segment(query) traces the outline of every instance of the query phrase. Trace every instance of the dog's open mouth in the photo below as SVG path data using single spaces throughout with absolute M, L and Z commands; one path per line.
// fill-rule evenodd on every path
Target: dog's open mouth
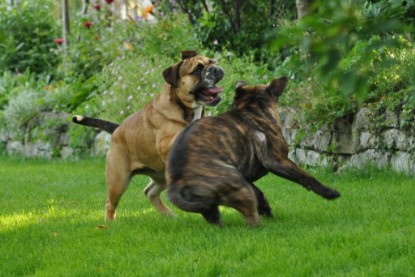
M 214 86 L 216 87 L 205 88 L 201 88 L 198 92 L 197 95 L 198 101 L 203 102 L 203 104 L 210 106 L 214 106 L 218 104 L 221 100 L 220 96 L 219 95 L 223 90 L 223 88 L 218 87 Z

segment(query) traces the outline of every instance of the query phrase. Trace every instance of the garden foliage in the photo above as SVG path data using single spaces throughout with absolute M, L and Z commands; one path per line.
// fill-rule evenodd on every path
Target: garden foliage
M 314 0 L 309 15 L 297 21 L 295 6 L 284 1 L 201 1 L 194 5 L 192 1 L 162 1 L 155 11 L 158 22 L 153 24 L 143 21 L 121 20 L 119 16 L 110 13 L 112 2 L 99 8 L 90 7 L 88 14 L 79 14 L 79 7 L 71 11 L 71 30 L 68 40 L 68 49 L 64 51 L 60 31 L 59 3 L 51 0 L 22 0 L 16 8 L 0 2 L 0 127 L 0 132 L 6 130 L 9 136 L 35 141 L 46 126 L 50 127 L 54 123 L 40 125 L 36 119 L 44 112 L 67 113 L 69 118 L 74 114 L 97 116 L 120 123 L 127 115 L 139 109 L 163 89 L 162 71 L 180 59 L 180 52 L 185 49 L 193 49 L 216 60 L 225 69 L 225 77 L 219 84 L 224 87 L 223 100 L 219 106 L 208 108 L 207 114 L 214 115 L 227 110 L 232 100 L 234 87 L 238 80 L 245 80 L 253 84 L 266 83 L 276 76 L 287 75 L 290 79 L 288 90 L 281 100 L 283 104 L 299 108 L 299 115 L 317 128 L 331 123 L 336 119 L 352 114 L 363 105 L 371 107 L 380 118 L 386 109 L 393 110 L 401 115 L 401 125 L 409 131 L 413 129 L 415 109 L 415 54 L 413 25 L 415 12 L 415 0 L 345 1 L 338 0 L 328 1 Z M 93 129 L 72 126 L 70 132 L 70 146 L 82 151 L 87 150 L 95 134 Z

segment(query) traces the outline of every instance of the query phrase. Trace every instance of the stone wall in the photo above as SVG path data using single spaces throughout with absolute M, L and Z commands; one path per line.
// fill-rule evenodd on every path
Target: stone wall
M 403 131 L 400 127 L 399 115 L 388 110 L 383 117 L 381 122 L 375 122 L 375 117 L 372 111 L 366 108 L 360 109 L 355 115 L 351 115 L 345 118 L 339 119 L 332 125 L 321 129 L 315 132 L 311 132 L 298 118 L 298 113 L 294 110 L 290 108 L 285 108 L 281 110 L 281 116 L 283 124 L 283 133 L 290 147 L 290 158 L 300 164 L 312 166 L 326 166 L 339 170 L 349 167 L 356 167 L 360 168 L 369 163 L 379 167 L 390 167 L 397 171 L 413 174 L 415 173 L 415 143 L 414 130 Z
M 381 122 L 375 122 L 373 114 L 369 109 L 363 108 L 355 114 L 336 121 L 333 125 L 322 128 L 313 133 L 298 116 L 298 112 L 291 108 L 281 108 L 281 116 L 283 127 L 283 133 L 290 147 L 290 158 L 297 163 L 314 167 L 319 166 L 331 167 L 335 170 L 340 170 L 352 166 L 360 168 L 369 163 L 373 164 L 379 167 L 389 167 L 413 175 L 415 171 L 415 130 L 401 130 L 399 116 L 390 111 L 386 112 Z M 38 140 L 27 142 L 16 140 L 5 130 L 0 129 L 0 146 L 10 155 L 18 154 L 30 157 L 37 157 L 50 158 L 54 156 L 69 158 L 79 151 L 70 147 L 68 130 L 71 124 L 70 115 L 62 113 L 47 113 L 41 116 L 46 120 L 56 122 L 53 128 L 47 129 L 45 136 L 48 140 Z M 96 156 L 104 156 L 110 142 L 110 134 L 103 132 L 98 132 L 88 154 Z
M 29 128 L 24 132 L 22 131 L 10 130 L 5 126 L 0 126 L 0 151 L 4 150 L 8 156 L 17 155 L 33 158 L 31 157 L 51 158 L 54 156 L 59 156 L 65 158 L 69 157 L 73 154 L 73 150 L 69 145 L 69 130 L 70 123 L 68 119 L 70 115 L 66 113 L 47 112 L 43 112 L 33 119 L 33 125 L 38 126 L 37 130 L 30 130 Z

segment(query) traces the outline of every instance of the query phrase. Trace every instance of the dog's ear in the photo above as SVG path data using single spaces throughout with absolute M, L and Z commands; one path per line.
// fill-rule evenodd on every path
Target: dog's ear
M 283 92 L 286 86 L 288 81 L 287 77 L 283 76 L 285 77 L 280 77 L 282 78 L 272 80 L 266 90 L 271 94 L 277 97 L 279 97 Z
M 246 89 L 242 88 L 248 84 L 244 81 L 240 80 L 238 81 L 237 82 L 236 87 L 235 91 L 236 91 L 234 99 L 234 104 L 236 104 L 246 93 Z
M 244 95 L 245 89 L 243 89 L 243 86 L 246 86 L 247 84 L 246 82 L 242 80 L 238 80 L 236 84 L 235 90 L 236 92 L 236 98 L 240 98 L 240 97 L 243 93 Z
M 236 89 L 237 89 L 245 85 L 247 85 L 247 83 L 246 82 L 242 80 L 238 80 L 236 84 Z
M 182 62 L 179 62 L 164 70 L 162 74 L 165 81 L 169 84 L 174 87 L 177 87 L 178 85 L 179 73 L 179 69 L 182 64 Z
M 197 55 L 197 52 L 194 50 L 186 50 L 182 51 L 182 60 L 188 59 L 193 57 Z

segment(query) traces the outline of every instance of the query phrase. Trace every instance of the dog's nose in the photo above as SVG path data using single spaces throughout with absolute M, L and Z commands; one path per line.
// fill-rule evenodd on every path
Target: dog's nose
M 224 72 L 222 68 L 218 66 L 212 66 L 208 68 L 208 72 L 212 73 L 218 81 L 222 79 L 224 76 Z

